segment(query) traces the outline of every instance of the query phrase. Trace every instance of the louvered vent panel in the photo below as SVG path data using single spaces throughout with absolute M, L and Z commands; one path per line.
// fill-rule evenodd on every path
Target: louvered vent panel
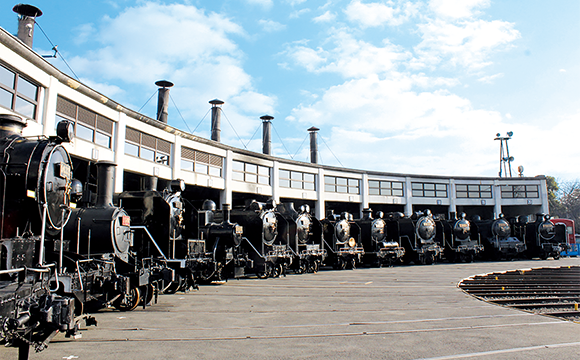
M 97 129 L 107 133 L 107 134 L 112 135 L 113 131 L 113 121 L 102 116 L 98 115 L 97 116 Z
M 196 162 L 202 163 L 209 164 L 209 154 L 204 152 L 197 151 L 196 154 Z
M 192 160 L 192 162 L 195 158 L 194 159 L 195 152 L 194 150 L 186 147 L 182 147 L 181 150 L 181 157 L 185 159 Z
M 96 113 L 93 112 L 85 108 L 81 107 L 79 107 L 78 112 L 78 121 L 93 127 L 95 126 L 96 118 Z
M 126 140 L 133 141 L 131 142 L 139 143 L 140 141 L 140 132 L 131 128 L 126 128 L 126 137 L 125 135 Z
M 57 112 L 61 113 L 74 119 L 76 119 L 76 113 L 77 105 L 69 100 L 59 96 L 57 100 Z
M 214 155 L 210 155 L 210 165 L 222 168 L 223 159 L 222 157 Z
M 142 133 L 142 140 L 141 144 L 148 147 L 155 149 L 156 147 L 156 138 L 153 136 L 146 134 Z
M 171 143 L 167 141 L 159 139 L 157 139 L 157 150 L 159 150 L 161 152 L 168 154 L 171 152 Z

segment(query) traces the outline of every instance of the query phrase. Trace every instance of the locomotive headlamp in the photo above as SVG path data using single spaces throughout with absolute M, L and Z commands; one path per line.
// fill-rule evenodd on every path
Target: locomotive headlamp
M 74 137 L 74 126 L 71 122 L 67 121 L 60 121 L 57 125 L 56 134 L 57 132 L 57 137 L 58 141 L 62 143 L 63 142 L 67 143 L 72 141 Z
M 356 245 L 356 240 L 352 237 L 351 237 L 348 242 L 349 246 L 352 248 L 354 248 Z

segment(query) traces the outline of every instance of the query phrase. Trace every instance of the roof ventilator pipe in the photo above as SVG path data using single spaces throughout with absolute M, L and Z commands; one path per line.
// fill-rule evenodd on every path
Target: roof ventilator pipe
M 224 101 L 217 99 L 215 99 L 208 102 L 212 104 L 211 125 L 211 140 L 215 141 L 220 142 L 221 122 L 221 107 L 224 103 Z
M 275 118 L 269 115 L 264 115 L 259 118 L 263 121 L 263 154 L 271 155 L 272 151 L 271 140 L 271 129 L 272 125 L 271 121 Z
M 317 128 L 313 126 L 307 130 L 310 132 L 310 153 L 311 163 L 316 164 L 318 163 L 318 152 L 317 137 L 317 133 L 320 129 Z
M 160 80 L 154 83 L 159 86 L 158 93 L 157 120 L 163 123 L 167 124 L 168 120 L 168 115 L 169 93 L 169 89 L 175 85 L 172 82 L 164 80 Z
M 32 5 L 24 4 L 18 4 L 13 7 L 13 11 L 19 14 L 18 27 L 17 37 L 25 44 L 32 48 L 34 30 L 35 18 L 40 16 L 43 14 L 41 10 L 36 7 Z

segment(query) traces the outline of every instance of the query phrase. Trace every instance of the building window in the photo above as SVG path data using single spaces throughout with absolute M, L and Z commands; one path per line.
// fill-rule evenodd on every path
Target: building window
M 142 159 L 165 165 L 169 165 L 170 161 L 171 147 L 171 143 L 169 142 L 153 136 L 128 127 L 126 128 L 125 147 L 125 154 L 138 157 Z
M 232 161 L 233 166 L 232 173 L 233 180 L 259 184 L 266 185 L 270 185 L 270 168 L 254 164 L 237 161 Z
M 539 198 L 539 193 L 537 185 L 502 185 L 501 190 L 502 198 Z
M 456 184 L 456 198 L 471 198 L 488 199 L 492 199 L 492 185 L 478 185 Z
M 325 191 L 328 192 L 342 193 L 355 194 L 360 194 L 360 179 L 347 178 L 330 176 L 325 176 Z
M 282 187 L 298 189 L 309 190 L 315 190 L 315 174 L 286 170 L 280 170 L 279 173 L 280 178 L 279 181 L 279 185 Z
M 412 183 L 412 197 L 428 197 L 447 198 L 447 184 L 429 183 Z
M 391 181 L 369 180 L 368 184 L 369 188 L 369 195 L 375 195 L 394 196 L 403 197 L 404 195 L 403 186 L 403 182 Z
M 37 120 L 38 114 L 38 107 L 40 92 L 40 87 L 32 82 L 26 79 L 16 72 L 9 69 L 4 66 L 0 65 L 0 105 L 28 118 Z
M 112 141 L 114 125 L 113 121 L 96 113 L 69 100 L 59 96 L 57 99 L 56 120 L 57 123 L 63 120 L 72 122 L 75 126 L 75 136 L 85 140 L 107 148 L 112 148 Z
M 185 147 L 181 147 L 181 169 L 209 175 L 211 176 L 222 177 L 223 157 Z

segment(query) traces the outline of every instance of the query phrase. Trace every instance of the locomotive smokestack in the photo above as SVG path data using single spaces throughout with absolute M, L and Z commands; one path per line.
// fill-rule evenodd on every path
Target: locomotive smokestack
M 272 150 L 271 147 L 271 125 L 272 127 L 271 121 L 275 118 L 269 115 L 264 115 L 259 118 L 263 121 L 263 154 L 271 155 Z
M 161 80 L 154 83 L 161 88 L 158 89 L 158 99 L 157 116 L 157 120 L 167 124 L 168 118 L 169 91 L 170 86 L 171 88 L 175 84 L 165 80 Z
M 211 140 L 215 141 L 220 142 L 221 122 L 221 107 L 224 103 L 224 101 L 217 99 L 215 99 L 208 102 L 212 105 L 212 109 L 211 132 Z
M 230 222 L 231 207 L 230 204 L 223 204 L 222 207 L 223 217 L 225 222 L 228 223 Z
M 148 191 L 156 191 L 157 189 L 158 181 L 158 177 L 154 176 L 150 176 L 152 177 L 147 177 L 143 178 L 143 190 Z
M 0 114 L 0 137 L 6 137 L 12 135 L 17 135 L 22 136 L 22 129 L 27 126 L 26 121 L 20 117 L 15 115 L 5 114 Z
M 101 161 L 96 164 L 97 166 L 97 197 L 95 207 L 108 207 L 112 206 L 113 201 L 114 183 L 114 169 L 116 164 L 110 161 Z
M 35 18 L 42 15 L 42 11 L 36 7 L 31 5 L 25 4 L 18 4 L 13 7 L 13 11 L 19 14 L 18 31 L 17 36 L 21 41 L 27 45 L 32 48 Z
M 317 137 L 317 133 L 320 129 L 317 128 L 313 126 L 307 130 L 310 132 L 310 145 L 311 163 L 316 164 L 318 163 L 318 154 Z

